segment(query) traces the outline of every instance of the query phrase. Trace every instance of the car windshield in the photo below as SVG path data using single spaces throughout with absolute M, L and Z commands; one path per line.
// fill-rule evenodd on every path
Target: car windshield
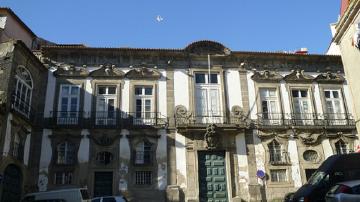
M 315 185 L 321 182 L 324 178 L 328 177 L 329 176 L 324 173 L 325 172 L 320 171 L 316 171 L 310 178 L 307 183 L 313 185 Z

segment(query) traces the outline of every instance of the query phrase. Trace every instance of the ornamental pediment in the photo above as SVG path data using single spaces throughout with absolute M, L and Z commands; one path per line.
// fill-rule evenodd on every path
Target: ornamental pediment
M 265 70 L 261 72 L 259 71 L 255 71 L 253 76 L 252 77 L 251 76 L 252 80 L 259 82 L 279 82 L 284 78 L 281 75 L 274 71 Z
M 161 73 L 157 70 L 153 68 L 141 67 L 137 68 L 134 68 L 130 70 L 130 71 L 126 73 L 125 77 L 129 79 L 149 79 L 156 80 L 160 78 L 161 78 Z
M 325 73 L 319 74 L 315 79 L 316 82 L 321 83 L 341 83 L 345 82 L 345 78 L 341 75 L 338 73 L 327 72 Z
M 293 70 L 292 73 L 289 74 L 284 77 L 284 80 L 289 83 L 293 82 L 294 83 L 300 82 L 305 83 L 307 82 L 310 83 L 314 80 L 314 77 L 310 75 L 305 74 L 304 71 L 305 70 L 296 69 L 298 70 Z
M 93 77 L 122 77 L 124 76 L 124 72 L 117 68 L 113 65 L 101 65 L 100 68 L 90 73 L 90 76 Z
M 226 47 L 220 43 L 212 41 L 206 40 L 200 40 L 202 41 L 197 41 L 190 44 L 185 48 L 185 51 L 189 53 L 203 55 L 212 54 L 228 55 L 231 53 L 230 49 Z
M 73 66 L 61 67 L 61 66 L 57 68 L 57 69 L 54 73 L 55 76 L 73 77 L 87 77 L 89 75 L 89 71 L 85 68 L 83 67 L 77 68 L 74 66 Z

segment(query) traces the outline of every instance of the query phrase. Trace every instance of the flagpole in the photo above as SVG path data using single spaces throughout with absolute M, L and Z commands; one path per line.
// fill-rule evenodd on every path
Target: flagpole
M 211 110 L 211 113 L 212 111 L 213 110 L 209 108 L 213 107 L 211 105 L 210 91 L 211 85 L 211 69 L 210 54 L 208 54 L 208 94 L 207 92 L 208 96 L 208 115 L 210 119 L 212 117 L 212 113 L 211 114 L 209 110 Z

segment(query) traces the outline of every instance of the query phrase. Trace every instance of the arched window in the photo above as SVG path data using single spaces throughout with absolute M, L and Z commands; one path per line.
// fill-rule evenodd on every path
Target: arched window
M 113 159 L 113 157 L 112 153 L 105 151 L 101 152 L 98 152 L 96 155 L 96 159 L 97 163 L 103 165 L 107 165 L 111 163 Z
M 347 144 L 342 140 L 340 140 L 335 143 L 336 153 L 339 154 L 347 154 L 348 152 Z
M 151 164 L 152 156 L 152 145 L 150 142 L 146 141 L 142 141 L 138 143 L 135 148 L 135 164 Z
M 283 157 L 281 145 L 275 140 L 274 140 L 268 144 L 269 153 L 270 159 L 270 163 L 274 163 L 283 162 Z
M 15 81 L 16 79 L 15 93 L 13 99 L 14 103 L 14 109 L 26 116 L 29 117 L 30 110 L 31 104 L 31 99 L 33 86 L 33 82 L 30 74 L 29 71 L 22 66 L 18 66 L 16 70 Z
M 57 145 L 57 161 L 56 159 L 57 164 L 63 164 L 70 165 L 75 163 L 75 146 L 73 143 L 67 142 L 63 142 Z

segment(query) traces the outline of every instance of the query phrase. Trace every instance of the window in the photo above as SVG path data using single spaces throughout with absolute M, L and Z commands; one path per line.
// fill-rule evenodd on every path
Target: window
M 196 111 L 196 115 L 200 122 L 209 122 L 211 123 L 222 122 L 221 117 L 222 114 L 221 109 L 221 105 L 220 82 L 220 75 L 212 73 L 209 78 L 209 74 L 205 73 L 195 73 L 195 93 Z
M 79 86 L 75 85 L 61 85 L 60 90 L 59 103 L 58 110 L 59 108 L 58 117 L 58 121 L 57 119 L 58 124 L 77 124 L 78 122 L 79 108 L 79 98 L 80 90 Z
M 325 98 L 325 102 L 327 117 L 325 117 L 329 119 L 330 124 L 335 125 L 340 125 L 345 124 L 345 116 L 342 101 L 340 90 L 325 90 L 324 92 Z
M 111 163 L 113 159 L 113 157 L 112 153 L 108 152 L 99 152 L 98 154 L 97 152 L 96 159 L 96 160 L 98 164 L 107 165 Z
M 71 143 L 67 142 L 64 142 L 57 145 L 57 164 L 68 164 L 66 165 L 74 164 L 75 162 L 75 145 Z
M 136 86 L 135 89 L 135 115 L 136 121 L 143 122 L 150 124 L 153 120 L 151 120 L 155 118 L 154 108 L 153 110 L 154 102 L 153 104 L 154 96 L 153 87 L 151 86 Z
M 336 153 L 339 154 L 347 154 L 348 152 L 347 144 L 342 140 L 340 140 L 335 143 Z
M 135 154 L 135 164 L 149 164 L 151 163 L 152 151 L 152 144 L 146 141 L 142 141 L 136 145 Z
M 284 162 L 283 154 L 281 145 L 275 140 L 274 140 L 268 144 L 269 153 L 270 159 L 270 163 L 279 163 Z
M 281 115 L 279 111 L 280 111 L 278 105 L 278 99 L 276 91 L 276 89 L 260 89 L 260 93 L 262 116 L 263 120 L 269 122 L 269 124 L 279 124 L 281 119 Z
M 22 143 L 21 142 L 19 135 L 16 132 L 15 134 L 13 144 L 12 156 L 17 159 L 21 161 L 23 160 L 24 152 L 24 147 Z
M 313 116 L 310 101 L 308 90 L 298 89 L 296 89 L 291 91 L 293 100 L 293 106 L 294 114 L 293 118 L 296 125 L 312 125 L 314 117 Z
M 55 175 L 55 184 L 59 185 L 72 184 L 72 176 L 73 176 L 72 172 L 56 172 Z
M 115 125 L 116 123 L 116 107 L 117 103 L 116 86 L 98 86 L 97 93 L 96 117 L 96 124 L 99 125 Z
M 271 182 L 286 182 L 287 180 L 287 173 L 286 169 L 272 169 L 271 168 L 270 173 Z
M 138 185 L 151 185 L 152 181 L 152 172 L 150 171 L 136 171 L 135 174 L 135 184 Z
M 24 115 L 27 117 L 29 117 L 31 106 L 31 100 L 33 85 L 32 79 L 30 73 L 24 67 L 20 66 L 16 69 L 16 73 L 15 78 L 16 82 L 14 100 L 13 106 L 15 110 Z

